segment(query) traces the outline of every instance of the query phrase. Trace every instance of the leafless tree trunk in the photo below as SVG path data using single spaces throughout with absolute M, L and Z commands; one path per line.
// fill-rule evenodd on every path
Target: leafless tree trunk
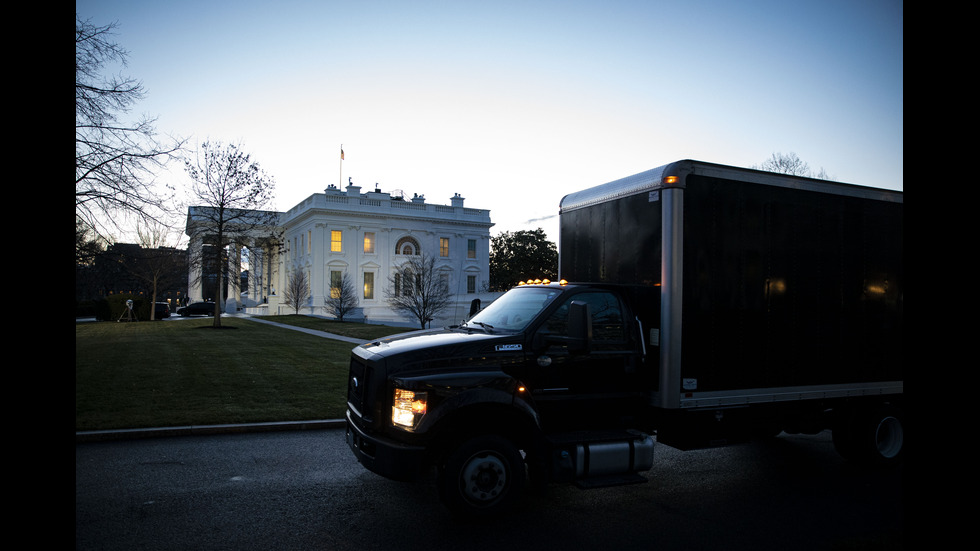
M 327 311 L 336 317 L 339 321 L 343 322 L 345 316 L 357 307 L 358 302 L 356 288 L 349 274 L 344 273 L 338 285 L 331 287 L 329 296 L 324 299 Z
M 191 192 L 192 198 L 199 206 L 191 206 L 189 213 L 188 231 L 208 246 L 201 247 L 201 254 L 189 260 L 203 276 L 206 270 L 213 270 L 218 286 L 217 293 L 219 297 L 230 284 L 237 288 L 240 282 L 240 273 L 228 274 L 229 252 L 237 252 L 239 247 L 259 237 L 281 243 L 281 229 L 278 224 L 278 212 L 264 210 L 273 202 L 274 180 L 237 145 L 205 142 L 196 158 L 185 160 L 185 167 L 192 181 Z M 220 327 L 221 299 L 215 302 L 214 327 Z
M 403 314 L 414 317 L 418 320 L 422 329 L 440 312 L 450 306 L 451 298 L 449 290 L 435 268 L 436 258 L 424 254 L 410 257 L 389 279 L 385 292 L 386 300 L 392 309 Z
M 127 266 L 128 271 L 136 277 L 145 282 L 151 288 L 151 299 L 150 320 L 155 320 L 156 311 L 155 307 L 158 287 L 172 283 L 182 276 L 186 277 L 186 263 L 184 254 L 176 249 L 173 245 L 174 240 L 169 237 L 169 231 L 165 226 L 156 224 L 138 225 L 137 232 L 140 248 L 140 256 L 135 259 L 128 259 Z
M 310 298 L 310 283 L 305 271 L 298 268 L 290 275 L 283 293 L 283 297 L 285 302 L 293 307 L 296 314 L 299 314 L 300 306 Z

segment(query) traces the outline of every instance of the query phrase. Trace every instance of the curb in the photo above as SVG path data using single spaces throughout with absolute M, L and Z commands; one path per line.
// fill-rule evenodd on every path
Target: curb
M 238 424 L 204 425 L 114 430 L 75 432 L 75 443 L 96 442 L 164 437 L 196 435 L 231 434 L 296 430 L 320 430 L 346 428 L 346 419 L 334 419 L 332 420 L 321 420 Z

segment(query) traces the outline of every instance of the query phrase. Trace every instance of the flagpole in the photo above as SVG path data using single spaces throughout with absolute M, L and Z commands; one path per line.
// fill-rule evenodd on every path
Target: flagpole
M 342 165 L 344 158 L 344 156 L 343 147 L 341 143 L 340 152 L 340 159 L 339 166 L 340 164 L 339 172 L 339 176 L 338 187 L 343 190 L 342 179 Z

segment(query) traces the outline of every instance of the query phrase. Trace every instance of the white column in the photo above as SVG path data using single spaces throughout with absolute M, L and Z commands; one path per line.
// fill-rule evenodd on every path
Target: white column
M 315 223 L 313 233 L 313 243 L 309 279 L 311 302 L 314 313 L 321 311 L 325 303 L 325 289 L 329 281 L 328 265 L 330 260 L 331 234 L 327 223 Z M 348 239 L 345 234 L 344 239 Z
M 266 295 L 265 288 L 267 281 L 265 277 L 265 249 L 263 244 L 255 243 L 251 251 L 249 281 L 249 294 L 251 306 L 257 306 L 262 304 Z
M 286 270 L 284 264 L 288 259 L 286 254 L 280 254 L 280 250 L 277 243 L 269 243 L 268 257 L 264 264 L 266 287 L 263 295 L 268 297 L 268 314 L 277 314 L 280 302 L 279 296 L 284 288 L 284 283 L 282 280 L 282 275 Z
M 233 244 L 229 246 L 228 277 L 226 284 L 226 292 L 225 313 L 236 313 L 241 302 L 240 288 L 241 266 L 241 247 L 237 244 Z
M 202 284 L 201 277 L 201 268 L 202 240 L 196 236 L 190 238 L 188 249 L 188 257 L 189 261 L 188 270 L 188 275 L 187 302 L 199 302 L 203 300 Z

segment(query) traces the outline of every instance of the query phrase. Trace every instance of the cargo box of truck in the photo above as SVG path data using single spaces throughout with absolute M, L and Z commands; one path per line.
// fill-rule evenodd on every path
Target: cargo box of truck
M 903 387 L 903 193 L 693 161 L 681 161 L 564 197 L 561 203 L 560 277 L 567 280 L 657 286 L 659 303 L 644 307 L 647 352 L 659 365 L 650 403 L 678 424 L 658 427 L 659 442 L 704 439 L 712 434 L 691 432 L 681 421 L 694 421 L 694 416 L 672 415 L 684 411 L 710 410 L 705 426 L 717 426 L 718 408 L 731 408 L 736 416 L 741 406 L 846 397 L 902 395 Z

